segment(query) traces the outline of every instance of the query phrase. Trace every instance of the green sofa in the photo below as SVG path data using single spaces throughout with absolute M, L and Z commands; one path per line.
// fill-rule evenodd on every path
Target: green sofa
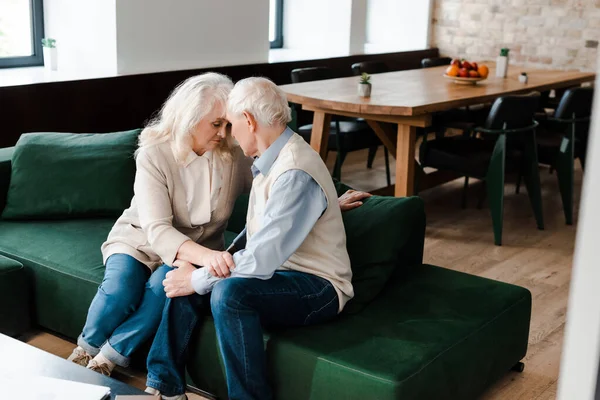
M 278 399 L 474 399 L 521 360 L 526 355 L 531 308 L 531 295 L 527 289 L 422 263 L 425 223 L 424 207 L 420 198 L 411 198 L 402 203 L 411 208 L 411 217 L 388 234 L 407 235 L 398 255 L 399 261 L 382 291 L 363 308 L 352 313 L 346 312 L 333 322 L 317 326 L 266 332 L 265 341 L 272 383 Z M 99 248 L 114 222 L 114 218 L 78 218 L 46 220 L 0 220 L 0 254 L 17 262 L 9 264 L 11 269 L 19 271 L 21 263 L 29 281 L 24 286 L 31 286 L 31 316 L 34 324 L 74 340 L 82 328 L 89 305 L 103 276 L 104 269 Z M 226 387 L 211 317 L 207 316 L 194 338 L 188 368 L 190 383 L 222 398 L 226 398 Z M 0 211 L 4 208 L 10 177 L 12 148 L 0 149 Z M 225 237 L 228 243 L 244 225 L 246 202 L 240 198 Z M 2 320 L 16 319 L 13 326 L 5 331 L 13 334 L 24 326 L 23 319 L 3 311 Z M 361 250 L 352 249 L 353 265 Z M 7 304 L 5 293 L 0 293 L 0 303 Z

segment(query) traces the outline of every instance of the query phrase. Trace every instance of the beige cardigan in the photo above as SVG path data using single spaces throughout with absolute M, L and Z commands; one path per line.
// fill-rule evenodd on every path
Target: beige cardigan
M 179 248 L 185 241 L 190 240 L 212 249 L 224 249 L 223 236 L 227 222 L 232 212 L 235 201 L 239 195 L 250 191 L 252 179 L 251 169 L 252 159 L 245 157 L 241 149 L 237 146 L 233 149 L 233 158 L 230 162 L 224 159 L 222 187 L 216 208 L 211 214 L 211 222 L 198 226 L 192 226 L 187 205 L 186 194 L 179 171 L 180 166 L 176 163 L 169 142 L 141 149 L 136 158 L 137 169 L 134 186 L 134 196 L 130 206 L 116 222 L 101 248 L 104 264 L 112 254 L 121 253 L 130 255 L 153 270 L 164 263 L 171 266 L 175 260 Z

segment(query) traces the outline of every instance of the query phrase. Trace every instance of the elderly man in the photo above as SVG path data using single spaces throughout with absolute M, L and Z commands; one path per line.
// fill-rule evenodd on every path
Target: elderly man
M 263 78 L 249 78 L 238 82 L 229 96 L 227 115 L 233 135 L 247 156 L 256 157 L 252 170 L 254 179 L 250 197 L 245 234 L 247 246 L 233 255 L 234 266 L 229 277 L 220 278 L 213 267 L 197 268 L 186 262 L 176 262 L 178 269 L 169 273 L 164 283 L 169 299 L 163 312 L 162 321 L 148 358 L 148 393 L 162 393 L 163 398 L 182 399 L 185 387 L 184 372 L 188 341 L 204 307 L 210 306 L 226 371 L 229 397 L 233 399 L 270 399 L 272 395 L 267 378 L 262 326 L 303 326 L 327 321 L 335 317 L 353 295 L 352 276 L 341 212 L 335 188 L 328 170 L 319 156 L 305 141 L 286 126 L 291 118 L 285 94 L 272 82 Z

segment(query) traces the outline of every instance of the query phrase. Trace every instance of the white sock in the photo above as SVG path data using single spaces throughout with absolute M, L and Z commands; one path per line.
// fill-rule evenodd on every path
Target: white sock
M 99 354 L 95 356 L 92 361 L 94 361 L 98 364 L 106 364 L 109 368 L 111 371 L 115 368 L 116 364 L 106 358 L 102 353 L 97 353 Z
M 185 394 L 181 394 L 181 395 L 170 396 L 166 396 L 162 395 L 162 400 L 182 400 L 186 399 Z
M 146 393 L 156 396 L 160 396 L 160 391 L 157 390 L 157 389 L 150 387 L 146 387 L 145 392 Z

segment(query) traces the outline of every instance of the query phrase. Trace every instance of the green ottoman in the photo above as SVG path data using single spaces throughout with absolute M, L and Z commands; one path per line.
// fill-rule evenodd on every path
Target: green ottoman
M 12 336 L 17 336 L 22 334 L 30 328 L 31 322 L 29 303 L 29 297 L 30 289 L 25 270 L 21 263 L 0 255 L 0 333 Z

